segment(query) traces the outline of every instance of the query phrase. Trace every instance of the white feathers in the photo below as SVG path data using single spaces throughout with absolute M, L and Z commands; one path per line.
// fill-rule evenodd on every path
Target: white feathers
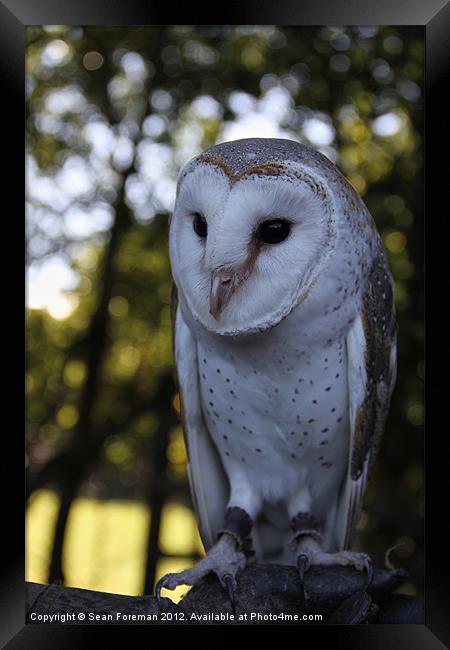
M 351 397 L 350 402 L 350 418 L 352 423 L 355 421 L 356 413 L 361 406 L 365 397 L 367 385 L 366 366 L 365 362 L 366 342 L 361 316 L 358 314 L 347 335 L 348 371 L 349 393 Z
M 295 176 L 251 176 L 232 185 L 222 169 L 204 164 L 191 165 L 181 178 L 179 192 L 171 223 L 170 242 L 173 275 L 177 285 L 182 289 L 192 315 L 208 330 L 222 334 L 246 334 L 273 326 L 289 313 L 311 288 L 325 264 L 334 240 L 332 202 L 324 186 L 320 195 L 313 191 L 310 183 L 302 181 L 296 165 Z M 248 279 L 233 296 L 217 322 L 209 313 L 209 291 L 212 271 L 221 266 L 236 266 L 245 262 L 259 225 L 264 221 L 279 218 L 287 219 L 291 224 L 290 236 L 282 244 L 261 246 L 253 270 Z M 206 239 L 202 239 L 193 231 L 193 213 L 199 213 L 207 220 L 208 234 Z M 304 171 L 304 175 L 308 180 L 311 173 Z M 322 183 L 317 179 L 315 185 Z
M 175 354 L 179 387 L 182 398 L 186 441 L 189 456 L 188 477 L 196 511 L 199 517 L 201 533 L 205 545 L 208 549 L 215 542 L 217 529 L 221 526 L 227 502 L 227 481 L 220 461 L 212 440 L 204 423 L 201 404 L 198 377 L 198 362 L 195 341 L 189 328 L 183 318 L 182 312 L 179 308 L 176 313 L 175 330 Z M 210 489 L 211 484 L 215 489 Z

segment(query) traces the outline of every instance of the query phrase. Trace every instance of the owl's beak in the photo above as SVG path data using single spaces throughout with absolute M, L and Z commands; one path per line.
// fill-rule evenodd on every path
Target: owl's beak
M 250 247 L 249 253 L 246 259 L 242 264 L 233 266 L 222 266 L 217 268 L 212 272 L 210 292 L 210 314 L 218 321 L 223 310 L 229 302 L 232 296 L 242 283 L 248 279 L 253 270 L 259 251 L 259 246 L 255 245 Z
M 212 273 L 210 293 L 210 312 L 213 317 L 218 320 L 223 309 L 228 303 L 236 288 L 239 283 L 237 276 L 230 268 L 226 268 L 220 267 Z

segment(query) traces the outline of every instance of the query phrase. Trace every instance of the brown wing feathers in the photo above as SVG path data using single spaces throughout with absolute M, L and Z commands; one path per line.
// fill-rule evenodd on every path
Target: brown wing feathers
M 391 366 L 391 350 L 395 342 L 395 317 L 392 284 L 384 252 L 380 252 L 372 266 L 366 291 L 363 297 L 361 314 L 366 343 L 365 360 L 367 381 L 365 399 L 356 414 L 353 452 L 351 460 L 351 476 L 355 480 L 361 475 L 365 460 L 369 455 L 369 465 L 373 464 L 379 446 L 388 409 L 393 380 L 394 370 Z

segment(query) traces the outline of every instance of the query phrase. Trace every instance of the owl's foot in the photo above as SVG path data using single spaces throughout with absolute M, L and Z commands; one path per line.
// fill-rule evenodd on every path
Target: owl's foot
M 339 552 L 331 553 L 324 551 L 322 546 L 323 542 L 322 538 L 318 530 L 318 524 L 316 519 L 308 513 L 301 513 L 295 516 L 291 522 L 294 533 L 293 539 L 293 543 L 296 548 L 297 556 L 297 565 L 300 582 L 300 592 L 303 605 L 306 599 L 306 594 L 304 584 L 304 575 L 310 566 L 352 566 L 358 570 L 363 571 L 367 571 L 368 577 L 368 582 L 365 588 L 366 591 L 372 582 L 374 573 L 373 565 L 370 557 L 365 553 L 344 550 Z
M 360 552 L 344 551 L 333 553 L 324 552 L 316 541 L 304 536 L 299 544 L 299 553 L 297 557 L 297 564 L 300 581 L 300 594 L 302 607 L 306 606 L 306 594 L 304 584 L 304 572 L 311 566 L 351 566 L 361 571 L 367 571 L 368 577 L 366 585 L 361 589 L 353 593 L 341 603 L 328 622 L 332 624 L 353 624 L 367 622 L 370 616 L 375 613 L 376 608 L 368 591 L 372 583 L 374 575 L 374 569 L 372 561 L 368 555 Z
M 366 553 L 350 551 L 341 551 L 333 553 L 324 552 L 313 540 L 307 540 L 313 542 L 315 548 L 305 548 L 305 545 L 299 544 L 299 553 L 297 557 L 298 562 L 301 557 L 306 570 L 311 566 L 331 566 L 335 565 L 342 566 L 351 566 L 361 571 L 365 570 L 370 574 L 372 562 L 370 558 Z
M 195 585 L 211 572 L 215 573 L 224 589 L 226 589 L 234 614 L 235 612 L 235 600 L 234 595 L 236 587 L 236 576 L 239 570 L 245 568 L 246 564 L 246 556 L 242 551 L 238 550 L 235 538 L 231 534 L 223 533 L 216 544 L 208 551 L 207 555 L 194 566 L 178 573 L 169 573 L 162 577 L 158 582 L 155 589 L 158 602 L 160 603 L 161 591 L 164 588 L 171 590 L 175 589 L 178 585 Z
M 233 506 L 226 509 L 224 527 L 218 532 L 219 538 L 215 545 L 209 550 L 205 558 L 200 561 L 193 567 L 176 574 L 168 574 L 159 580 L 156 586 L 156 596 L 159 604 L 160 600 L 162 587 L 172 590 L 181 585 L 195 585 L 211 572 L 216 574 L 222 586 L 226 589 L 233 612 L 235 614 L 235 604 L 236 576 L 239 570 L 245 568 L 248 559 L 253 553 L 251 549 L 251 532 L 253 523 L 251 517 L 243 508 Z

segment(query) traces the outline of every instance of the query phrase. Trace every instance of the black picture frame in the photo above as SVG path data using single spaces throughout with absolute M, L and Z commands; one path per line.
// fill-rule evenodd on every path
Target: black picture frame
M 448 536 L 446 530 L 448 464 L 445 450 L 447 429 L 444 410 L 446 403 L 446 382 L 437 378 L 437 358 L 444 362 L 441 351 L 430 364 L 432 353 L 441 342 L 446 342 L 446 309 L 445 274 L 439 266 L 446 258 L 444 230 L 448 216 L 445 202 L 448 117 L 444 92 L 450 66 L 450 3 L 445 0 L 404 0 L 371 2 L 367 0 L 318 0 L 310 1 L 274 0 L 227 3 L 219 17 L 206 6 L 200 12 L 188 4 L 176 9 L 153 2 L 82 0 L 3 0 L 0 4 L 0 61 L 4 133 L 12 136 L 13 145 L 3 150 L 7 163 L 5 191 L 9 198 L 9 207 L 5 216 L 4 232 L 8 242 L 14 237 L 15 255 L 3 276 L 7 291 L 8 313 L 14 312 L 20 317 L 17 325 L 11 324 L 7 344 L 13 357 L 6 369 L 9 391 L 16 392 L 22 405 L 23 368 L 17 360 L 23 358 L 17 352 L 23 344 L 22 291 L 24 277 L 23 260 L 19 251 L 23 251 L 24 141 L 23 115 L 24 99 L 25 28 L 29 25 L 52 24 L 109 25 L 211 24 L 346 25 L 422 25 L 425 29 L 426 51 L 425 146 L 425 216 L 427 321 L 426 352 L 427 359 L 425 451 L 426 473 L 426 561 L 426 625 L 383 625 L 336 627 L 314 626 L 314 636 L 328 632 L 335 648 L 437 648 L 450 643 L 450 592 L 448 580 Z M 18 433 L 17 409 L 13 411 L 10 424 L 4 431 L 3 467 L 12 471 L 3 487 L 4 502 L 9 506 L 8 515 L 4 514 L 2 568 L 0 579 L 0 647 L 16 648 L 92 647 L 87 638 L 98 635 L 94 626 L 26 626 L 25 621 L 23 493 L 21 489 L 23 472 L 23 440 Z M 434 324 L 430 325 L 432 306 L 443 305 Z M 430 299 L 431 287 L 441 287 L 434 302 Z M 120 630 L 128 636 L 139 628 L 131 626 Z M 442 410 L 442 427 L 438 419 L 439 405 Z M 302 634 L 313 629 L 303 626 Z M 15 334 L 17 347 L 10 342 Z M 18 286 L 8 280 L 14 276 Z

